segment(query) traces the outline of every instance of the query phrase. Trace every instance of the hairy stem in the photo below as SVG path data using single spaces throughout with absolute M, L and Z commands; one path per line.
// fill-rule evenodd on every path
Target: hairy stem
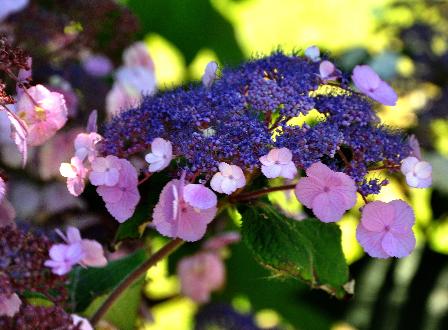
M 153 266 L 162 259 L 170 254 L 176 250 L 180 246 L 185 242 L 178 238 L 173 240 L 172 240 L 151 256 L 148 260 L 143 263 L 136 269 L 126 277 L 124 279 L 114 290 L 107 298 L 91 318 L 91 323 L 94 327 L 103 317 L 116 300 L 121 296 L 126 289 L 147 272 L 147 270 Z
M 294 189 L 296 185 L 297 184 L 289 184 L 291 185 L 276 186 L 278 187 L 262 188 L 262 189 L 237 195 L 233 198 L 230 198 L 231 202 L 237 202 L 248 201 L 270 193 L 272 192 L 286 190 Z

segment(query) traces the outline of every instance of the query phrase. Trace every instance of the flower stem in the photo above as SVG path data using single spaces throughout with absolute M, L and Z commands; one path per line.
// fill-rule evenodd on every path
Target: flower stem
M 185 242 L 178 238 L 173 240 L 172 240 L 151 256 L 148 260 L 143 263 L 125 278 L 114 290 L 107 298 L 91 318 L 91 323 L 94 327 L 103 317 L 116 300 L 121 296 L 126 289 L 142 276 L 146 273 L 147 270 L 153 266 L 162 259 L 170 254 L 176 250 L 180 246 Z
M 254 199 L 272 192 L 286 190 L 294 189 L 296 185 L 297 184 L 289 184 L 291 185 L 286 185 L 268 188 L 262 188 L 262 189 L 237 195 L 233 198 L 230 198 L 231 202 L 235 202 L 248 201 Z

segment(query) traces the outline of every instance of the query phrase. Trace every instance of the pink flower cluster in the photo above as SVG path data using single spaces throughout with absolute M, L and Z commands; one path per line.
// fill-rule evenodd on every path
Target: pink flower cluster
M 156 90 L 156 81 L 155 77 L 154 64 L 146 46 L 143 42 L 136 42 L 124 51 L 123 56 L 124 65 L 117 70 L 115 76 L 115 82 L 111 90 L 106 97 L 106 109 L 109 116 L 110 117 L 132 106 L 140 103 L 142 95 L 148 95 L 153 94 Z
M 95 132 L 78 134 L 74 141 L 75 151 L 75 156 L 71 158 L 71 163 L 61 163 L 60 170 L 61 175 L 67 178 L 67 187 L 70 193 L 78 197 L 84 190 L 88 178 L 93 185 L 97 186 L 97 193 L 102 197 L 109 212 L 117 221 L 124 222 L 132 216 L 140 199 L 140 195 L 137 187 L 138 185 L 137 171 L 128 160 L 119 158 L 111 155 L 104 157 L 98 157 L 97 145 L 103 138 Z M 89 119 L 88 130 L 96 129 L 96 124 L 91 122 L 96 120 Z M 96 113 L 93 113 L 92 117 L 96 117 Z
M 63 275 L 69 272 L 75 264 L 79 264 L 84 267 L 104 267 L 107 263 L 102 246 L 97 241 L 86 239 L 82 239 L 79 230 L 73 227 L 68 227 L 65 236 L 61 231 L 57 230 L 57 232 L 64 241 L 66 243 L 56 244 L 51 247 L 49 253 L 50 259 L 45 262 L 45 266 L 51 268 L 53 273 L 59 275 Z

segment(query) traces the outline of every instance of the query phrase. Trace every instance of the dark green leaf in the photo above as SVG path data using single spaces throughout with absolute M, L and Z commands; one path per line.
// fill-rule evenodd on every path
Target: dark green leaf
M 134 270 L 147 259 L 147 253 L 143 250 L 139 250 L 128 257 L 122 259 L 110 262 L 106 267 L 100 268 L 89 268 L 85 269 L 79 267 L 71 272 L 70 289 L 71 300 L 74 312 L 81 312 L 86 309 L 89 304 L 97 297 L 109 293 L 130 273 Z
M 326 224 L 314 219 L 309 219 L 298 221 L 285 217 L 271 205 L 267 203 L 259 203 L 244 212 L 242 230 L 243 240 L 261 264 L 270 269 L 277 275 L 284 276 L 292 276 L 303 280 L 313 287 L 320 288 L 342 298 L 346 294 L 343 285 L 348 282 L 348 268 L 341 248 L 341 233 L 339 227 L 334 224 Z

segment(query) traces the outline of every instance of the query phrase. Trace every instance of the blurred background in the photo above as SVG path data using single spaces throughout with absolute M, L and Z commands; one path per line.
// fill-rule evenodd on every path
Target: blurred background
M 10 16 L 0 27 L 8 33 L 13 30 L 17 43 L 32 54 L 34 81 L 49 83 L 77 96 L 73 124 L 50 146 L 35 150 L 32 158 L 38 165 L 39 173 L 28 168 L 25 176 L 16 166 L 6 143 L 2 147 L 2 167 L 11 173 L 9 199 L 16 211 L 18 222 L 33 216 L 33 222 L 49 227 L 62 223 L 77 223 L 88 233 L 106 237 L 115 230 L 115 224 L 103 219 L 93 205 L 100 202 L 88 191 L 85 199 L 73 199 L 65 192 L 65 186 L 50 169 L 56 148 L 70 142 L 93 108 L 98 109 L 103 120 L 106 116 L 106 95 L 113 82 L 112 77 L 94 78 L 82 70 L 79 60 L 86 50 L 107 55 L 114 67 L 120 65 L 122 50 L 136 40 L 144 41 L 153 60 L 157 89 L 163 89 L 201 78 L 206 64 L 213 59 L 221 65 L 235 65 L 249 58 L 267 54 L 274 50 L 301 51 L 315 44 L 344 71 L 350 72 L 357 63 L 369 64 L 399 92 L 397 107 L 378 108 L 379 117 L 389 125 L 417 136 L 424 151 L 424 158 L 432 163 L 434 184 L 432 189 L 409 189 L 397 175 L 378 197 L 384 201 L 400 198 L 412 204 L 416 213 L 417 249 L 408 257 L 401 260 L 376 260 L 364 255 L 354 236 L 359 212 L 348 213 L 341 222 L 344 252 L 355 281 L 355 295 L 350 301 L 339 301 L 323 292 L 315 291 L 295 280 L 277 279 L 257 264 L 242 243 L 233 245 L 226 254 L 227 278 L 225 287 L 205 306 L 199 306 L 187 298 L 178 296 L 179 282 L 175 274 L 176 260 L 196 249 L 194 245 L 180 250 L 149 272 L 146 281 L 138 327 L 145 330 L 192 329 L 297 329 L 314 330 L 385 329 L 448 329 L 448 1 L 332 0 L 305 1 L 291 0 L 120 0 L 118 5 L 111 1 L 60 1 L 31 1 L 25 10 Z M 291 212 L 300 212 L 300 207 L 281 192 L 270 197 Z M 164 243 L 160 237 L 151 237 L 152 249 Z M 116 312 L 110 319 L 114 324 L 126 324 Z M 54 195 L 61 201 L 64 194 L 66 204 L 54 203 Z M 65 162 L 72 150 L 57 158 Z M 234 214 L 234 226 L 238 227 L 238 215 Z M 44 42 L 55 47 L 42 49 Z

